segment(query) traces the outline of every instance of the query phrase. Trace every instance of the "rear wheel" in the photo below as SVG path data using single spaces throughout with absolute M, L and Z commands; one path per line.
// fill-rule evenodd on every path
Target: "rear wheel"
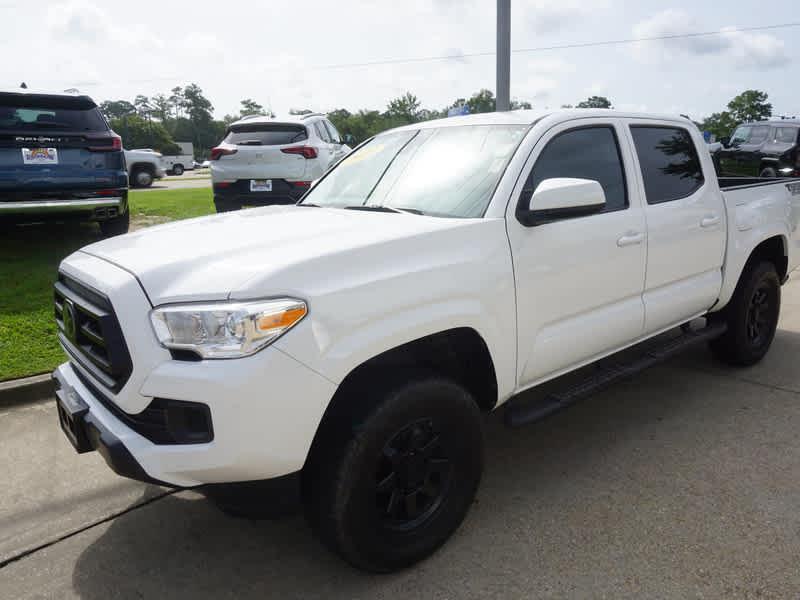
M 124 213 L 116 217 L 99 222 L 100 228 L 104 237 L 110 237 L 123 234 L 129 232 L 130 215 L 130 211 L 126 210 Z
M 384 379 L 382 387 L 352 392 L 345 402 L 351 407 L 361 404 L 372 407 L 324 425 L 304 471 L 304 503 L 309 522 L 325 544 L 356 567 L 370 571 L 387 572 L 408 566 L 428 556 L 444 543 L 462 522 L 474 498 L 482 472 L 483 435 L 481 414 L 472 396 L 455 382 L 435 376 L 423 375 L 418 378 L 396 378 L 393 384 Z
M 183 174 L 184 172 L 184 168 L 182 165 L 178 164 L 174 165 L 172 171 L 175 176 L 179 176 Z
M 773 178 L 777 177 L 777 172 L 774 168 L 770 167 L 765 167 L 767 168 L 762 169 L 760 173 L 759 177 L 764 178 Z
M 754 364 L 762 359 L 768 351 L 774 337 L 780 312 L 781 290 L 779 278 L 774 265 L 766 261 L 759 261 L 751 264 L 742 275 L 733 297 L 727 307 L 715 318 L 723 320 L 729 326 L 725 334 L 711 342 L 710 347 L 715 356 L 726 363 L 737 366 L 746 366 Z

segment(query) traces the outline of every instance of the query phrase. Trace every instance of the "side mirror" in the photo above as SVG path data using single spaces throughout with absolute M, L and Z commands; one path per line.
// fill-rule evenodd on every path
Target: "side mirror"
M 722 145 L 723 147 L 728 148 L 730 144 L 730 137 L 728 136 L 723 136 L 718 140 Z
M 355 139 L 353 135 L 348 133 L 349 134 L 344 134 L 342 137 L 342 142 L 347 145 L 352 146 L 355 144 Z
M 530 226 L 542 224 L 558 220 L 583 216 L 601 211 L 607 205 L 604 190 L 598 181 L 578 178 L 551 178 L 541 182 L 533 192 L 528 205 L 527 210 L 518 215 L 524 224 Z

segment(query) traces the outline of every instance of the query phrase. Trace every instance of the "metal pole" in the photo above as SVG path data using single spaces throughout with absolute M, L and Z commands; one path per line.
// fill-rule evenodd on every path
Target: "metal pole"
M 497 26 L 496 77 L 496 111 L 510 111 L 510 66 L 511 44 L 510 40 L 511 18 L 510 0 L 497 0 Z

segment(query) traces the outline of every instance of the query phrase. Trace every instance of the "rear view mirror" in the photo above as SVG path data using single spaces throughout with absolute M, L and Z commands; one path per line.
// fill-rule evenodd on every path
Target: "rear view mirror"
M 719 141 L 723 147 L 727 148 L 730 144 L 730 137 L 728 136 L 724 136 L 719 139 Z

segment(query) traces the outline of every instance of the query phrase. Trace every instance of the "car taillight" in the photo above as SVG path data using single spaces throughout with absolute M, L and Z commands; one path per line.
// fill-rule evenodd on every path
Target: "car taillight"
M 122 142 L 121 137 L 114 135 L 101 138 L 89 138 L 90 145 L 88 147 L 88 151 L 117 151 L 122 150 Z
M 219 160 L 223 156 L 231 155 L 237 153 L 239 149 L 231 148 L 216 147 L 211 149 L 210 154 L 210 160 Z
M 293 186 L 300 187 L 308 187 L 311 185 L 311 181 L 293 181 L 295 182 L 291 182 Z
M 295 146 L 297 147 L 282 148 L 281 152 L 289 154 L 294 154 L 301 155 L 307 159 L 312 159 L 317 157 L 318 153 L 316 148 L 309 146 Z

